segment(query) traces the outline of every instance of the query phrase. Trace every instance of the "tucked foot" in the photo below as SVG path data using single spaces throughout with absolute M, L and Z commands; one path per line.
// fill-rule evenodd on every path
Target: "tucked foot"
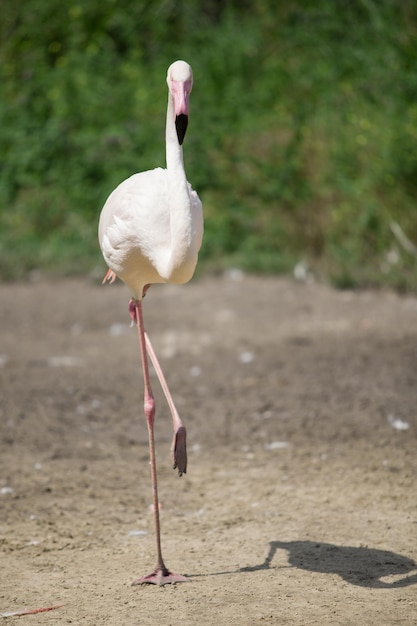
M 109 268 L 104 278 L 103 279 L 102 284 L 104 284 L 107 280 L 110 284 L 114 283 L 117 277 L 114 271 Z
M 186 472 L 187 468 L 187 461 L 186 438 L 186 430 L 184 426 L 181 426 L 174 434 L 173 444 L 171 449 L 172 455 L 173 465 L 173 469 L 178 469 L 178 473 L 180 477 Z
M 166 567 L 158 567 L 155 571 L 148 575 L 135 580 L 131 583 L 133 587 L 134 585 L 147 584 L 154 584 L 160 586 L 167 584 L 174 584 L 182 582 L 190 582 L 185 576 L 178 574 L 173 573 L 169 571 Z

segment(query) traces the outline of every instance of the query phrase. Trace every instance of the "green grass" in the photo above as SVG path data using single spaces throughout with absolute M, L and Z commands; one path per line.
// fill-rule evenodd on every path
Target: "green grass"
M 316 273 L 340 287 L 388 285 L 398 289 L 417 289 L 417 258 L 393 233 L 391 222 L 397 223 L 408 240 L 417 244 L 417 7 L 412 0 L 332 0 L 252 3 L 185 0 L 181 2 L 110 0 L 63 3 L 56 0 L 4 0 L 0 36 L 0 66 L 2 89 L 0 107 L 0 279 L 23 278 L 33 269 L 62 274 L 86 273 L 102 263 L 96 240 L 98 215 L 109 192 L 131 173 L 164 165 L 164 132 L 166 97 L 165 71 L 174 58 L 184 58 L 193 64 L 195 80 L 185 152 L 187 176 L 202 197 L 205 213 L 205 234 L 201 256 L 202 269 L 217 270 L 234 265 L 250 272 L 287 273 L 301 259 Z

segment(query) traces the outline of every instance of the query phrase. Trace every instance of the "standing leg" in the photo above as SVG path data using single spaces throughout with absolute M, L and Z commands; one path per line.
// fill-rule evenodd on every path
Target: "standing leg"
M 159 585 L 180 582 L 186 582 L 187 578 L 181 575 L 171 573 L 164 564 L 161 547 L 159 508 L 159 503 L 157 485 L 156 463 L 154 437 L 155 403 L 150 383 L 149 372 L 146 348 L 142 309 L 142 302 L 138 300 L 132 300 L 129 306 L 132 317 L 136 320 L 138 331 L 141 356 L 144 380 L 144 407 L 148 430 L 153 502 L 157 550 L 157 565 L 154 571 L 148 575 L 133 581 L 133 585 L 145 583 L 151 583 Z

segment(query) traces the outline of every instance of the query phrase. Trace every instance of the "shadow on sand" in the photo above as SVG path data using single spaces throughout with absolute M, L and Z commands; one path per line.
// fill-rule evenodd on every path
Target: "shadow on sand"
M 313 572 L 328 574 L 336 574 L 350 584 L 377 589 L 395 589 L 417 584 L 417 564 L 410 558 L 388 551 L 364 547 L 351 547 L 308 541 L 292 541 L 288 542 L 270 541 L 268 553 L 263 563 L 250 567 L 241 568 L 237 572 L 254 572 L 267 569 L 275 569 L 271 564 L 277 550 L 286 550 L 288 554 L 288 560 L 289 566 Z M 402 578 L 387 582 L 381 579 L 393 576 L 402 576 Z

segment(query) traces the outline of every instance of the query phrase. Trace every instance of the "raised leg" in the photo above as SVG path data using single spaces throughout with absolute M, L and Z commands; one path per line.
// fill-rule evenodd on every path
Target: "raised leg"
M 158 492 L 157 485 L 156 462 L 154 438 L 155 403 L 150 383 L 144 327 L 143 323 L 142 304 L 140 300 L 132 300 L 129 306 L 132 318 L 136 320 L 138 331 L 141 356 L 144 380 L 144 407 L 147 423 L 148 430 L 151 473 L 153 500 L 153 505 L 155 520 L 155 527 L 157 550 L 157 565 L 154 571 L 148 575 L 133 581 L 132 585 L 147 583 L 162 585 L 170 583 L 187 582 L 187 577 L 170 572 L 165 565 L 162 557 Z
M 172 415 L 174 435 L 171 450 L 173 466 L 174 469 L 178 468 L 178 472 L 179 476 L 186 472 L 187 466 L 186 435 L 186 430 L 180 418 L 175 406 L 162 370 L 147 333 L 145 331 L 145 337 L 147 350 L 161 385 Z

